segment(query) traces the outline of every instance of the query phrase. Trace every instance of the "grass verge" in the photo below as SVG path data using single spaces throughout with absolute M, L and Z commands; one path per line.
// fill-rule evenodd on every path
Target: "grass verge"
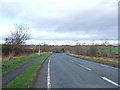
M 15 58 L 10 60 L 4 61 L 2 63 L 2 74 L 3 76 L 14 70 L 23 65 L 41 56 L 37 55 L 33 55 L 31 56 L 27 56 L 19 58 Z
M 28 88 L 29 86 L 29 85 L 33 79 L 36 75 L 36 74 L 42 63 L 47 57 L 51 55 L 52 54 L 42 54 L 46 56 L 42 58 L 40 58 L 42 59 L 36 62 L 31 66 L 24 71 L 18 76 L 17 76 L 15 80 L 14 80 L 4 87 L 2 88 Z
M 71 56 L 72 56 L 83 59 L 96 62 L 99 63 L 100 63 L 112 66 L 116 67 L 120 67 L 120 65 L 118 59 L 114 60 L 114 59 L 105 58 L 95 57 L 85 56 L 73 54 L 67 54 Z

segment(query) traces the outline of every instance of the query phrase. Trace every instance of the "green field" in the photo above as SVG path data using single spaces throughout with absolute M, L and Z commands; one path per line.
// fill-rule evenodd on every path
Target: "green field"
M 98 47 L 98 54 L 102 55 L 100 56 L 111 57 L 115 57 L 120 54 L 119 51 L 120 48 L 116 47 Z
M 119 54 L 120 56 L 120 46 L 119 48 L 115 47 L 117 48 L 113 48 L 112 51 L 114 54 Z
M 114 58 L 118 57 L 119 54 L 120 56 L 120 48 L 111 46 L 96 46 L 92 45 L 94 46 L 77 46 L 71 49 L 72 52 L 73 50 L 74 54 L 89 56 L 98 57 L 111 57 L 109 58 L 114 57 L 112 58 L 116 57 Z
M 42 57 L 41 60 L 39 60 L 36 62 L 31 66 L 24 71 L 18 76 L 17 76 L 15 80 L 14 80 L 4 87 L 5 88 L 28 88 L 31 83 L 31 82 L 34 78 L 35 77 L 38 70 L 43 62 L 47 57 L 51 55 L 52 54 L 42 54 L 41 56 L 45 55 L 44 56 L 46 57 Z

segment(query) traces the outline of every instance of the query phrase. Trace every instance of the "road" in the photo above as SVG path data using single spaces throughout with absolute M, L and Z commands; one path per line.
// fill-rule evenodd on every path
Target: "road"
M 119 87 L 118 80 L 118 71 L 119 69 L 114 67 L 108 66 L 106 65 L 93 62 L 81 59 L 66 55 L 67 54 L 57 53 L 59 54 L 54 54 L 47 59 L 44 63 L 42 67 L 39 71 L 36 77 L 31 86 L 33 88 L 117 88 Z

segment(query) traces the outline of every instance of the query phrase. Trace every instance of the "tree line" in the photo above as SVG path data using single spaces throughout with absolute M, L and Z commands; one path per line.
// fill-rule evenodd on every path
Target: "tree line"
M 5 44 L 2 45 L 2 55 L 3 57 L 7 57 L 7 56 L 11 55 L 12 58 L 12 56 L 25 55 L 29 55 L 35 53 L 37 53 L 39 48 L 39 45 L 25 45 L 26 40 L 29 40 L 30 39 L 30 35 L 26 32 L 30 29 L 29 28 L 27 25 L 23 24 L 15 24 L 15 31 L 10 32 L 10 34 L 8 34 L 8 35 L 5 39 Z M 68 51 L 75 54 L 87 56 L 100 57 L 117 57 L 119 53 L 117 53 L 118 51 L 118 47 L 110 46 L 111 45 L 106 45 L 106 41 L 104 44 L 100 45 L 94 45 L 96 44 L 90 45 L 79 45 L 77 41 L 75 41 L 76 43 L 76 45 L 72 46 L 68 45 L 60 46 L 50 46 L 46 44 L 40 46 L 41 48 L 41 52 L 51 52 L 60 53 L 64 53 Z

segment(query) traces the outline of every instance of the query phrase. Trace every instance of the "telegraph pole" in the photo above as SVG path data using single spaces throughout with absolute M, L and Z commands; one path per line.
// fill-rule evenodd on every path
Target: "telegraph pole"
M 40 42 L 39 44 L 39 48 L 38 55 L 40 55 Z

